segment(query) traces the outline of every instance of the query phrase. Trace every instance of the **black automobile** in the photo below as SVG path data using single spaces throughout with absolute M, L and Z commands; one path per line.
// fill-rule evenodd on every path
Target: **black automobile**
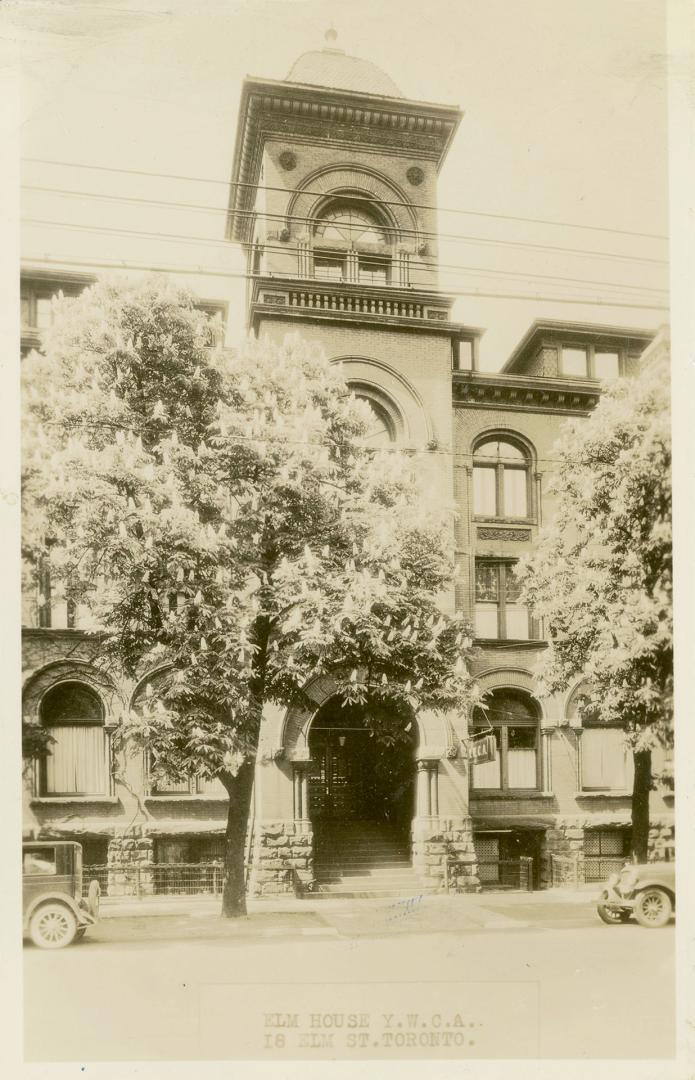
M 23 844 L 23 926 L 25 934 L 40 948 L 55 949 L 65 947 L 83 936 L 88 926 L 95 924 L 99 918 L 100 886 L 96 880 L 90 881 L 87 898 L 83 898 L 82 849 L 80 843 L 69 841 L 44 841 Z
M 666 926 L 675 910 L 675 862 L 654 862 L 639 864 L 626 863 L 619 874 L 612 875 L 604 884 L 597 903 L 598 916 L 607 924 L 625 923 L 633 916 L 642 927 L 657 928 Z

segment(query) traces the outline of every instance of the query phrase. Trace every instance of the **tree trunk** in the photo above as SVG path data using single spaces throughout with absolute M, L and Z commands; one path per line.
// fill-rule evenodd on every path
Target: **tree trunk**
M 245 851 L 251 797 L 254 775 L 254 763 L 244 763 L 235 776 L 226 775 L 223 781 L 229 796 L 229 805 L 225 841 L 225 860 L 221 916 L 232 918 L 246 915 L 246 884 Z
M 648 858 L 649 824 L 649 794 L 651 787 L 651 751 L 647 750 L 634 753 L 634 778 L 632 802 L 632 833 L 631 848 L 634 859 L 638 862 L 646 862 Z

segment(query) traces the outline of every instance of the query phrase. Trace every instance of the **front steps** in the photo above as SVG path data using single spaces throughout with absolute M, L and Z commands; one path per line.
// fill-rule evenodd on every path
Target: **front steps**
M 437 891 L 437 884 L 426 880 L 411 866 L 410 843 L 406 836 L 387 824 L 368 821 L 324 824 L 316 829 L 314 863 L 315 884 L 313 895 L 335 898 L 370 898 L 411 897 Z

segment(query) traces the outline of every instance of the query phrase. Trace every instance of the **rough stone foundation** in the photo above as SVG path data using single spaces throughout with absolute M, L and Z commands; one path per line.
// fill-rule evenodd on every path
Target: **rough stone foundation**
M 313 835 L 309 822 L 281 821 L 277 822 L 256 822 L 254 851 L 249 891 L 252 896 L 258 896 L 287 893 L 293 894 L 299 889 L 310 890 L 313 885 Z
M 444 888 L 448 878 L 450 890 L 460 892 L 479 892 L 481 887 L 477 872 L 477 861 L 473 842 L 471 818 L 440 819 L 434 823 L 415 821 L 412 832 L 412 856 L 413 866 L 423 877 L 437 881 Z M 457 863 L 447 871 L 447 863 Z
M 131 834 L 114 837 L 109 843 L 107 859 L 109 868 L 108 873 L 107 892 L 109 897 L 122 896 L 139 896 L 152 895 L 154 891 L 153 872 L 151 868 L 154 860 L 154 841 L 149 837 Z

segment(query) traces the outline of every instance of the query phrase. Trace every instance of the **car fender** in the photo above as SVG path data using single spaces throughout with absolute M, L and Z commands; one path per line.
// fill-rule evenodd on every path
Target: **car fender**
M 666 884 L 657 878 L 649 878 L 647 879 L 641 879 L 637 882 L 632 895 L 635 897 L 640 893 L 651 888 L 657 888 L 667 893 L 674 907 L 676 902 L 675 889 L 671 886 Z
M 24 913 L 24 926 L 27 928 L 36 909 L 47 902 L 57 902 L 62 903 L 73 911 L 77 919 L 79 926 L 90 925 L 95 922 L 86 909 L 82 908 L 74 899 L 65 893 L 59 892 L 46 892 L 34 898 Z

